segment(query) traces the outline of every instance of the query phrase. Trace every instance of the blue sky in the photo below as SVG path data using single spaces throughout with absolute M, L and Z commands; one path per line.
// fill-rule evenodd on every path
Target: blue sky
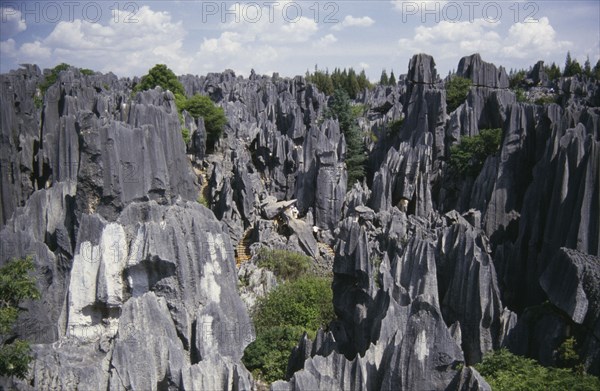
M 365 69 L 371 80 L 378 80 L 382 69 L 394 70 L 396 74 L 406 73 L 409 59 L 413 54 L 422 52 L 434 55 L 439 74 L 444 75 L 456 67 L 461 57 L 479 52 L 485 60 L 509 68 L 527 68 L 540 59 L 562 65 L 568 50 L 582 65 L 588 55 L 593 65 L 600 59 L 600 1 L 363 1 L 257 1 L 251 2 L 185 1 L 7 1 L 1 0 L 0 71 L 6 72 L 22 63 L 35 63 L 46 69 L 62 62 L 105 72 L 111 71 L 120 76 L 144 75 L 155 63 L 165 63 L 178 74 L 203 74 L 231 69 L 245 76 L 253 69 L 260 74 L 278 72 L 283 76 L 293 76 L 315 68 L 353 67 L 357 70 Z

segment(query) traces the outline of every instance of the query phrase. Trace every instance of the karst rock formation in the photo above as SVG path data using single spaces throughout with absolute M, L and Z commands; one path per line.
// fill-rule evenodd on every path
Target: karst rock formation
M 255 380 L 241 362 L 245 347 L 256 337 L 246 304 L 256 299 L 238 285 L 239 257 L 251 257 L 258 246 L 294 249 L 313 257 L 316 269 L 333 271 L 333 304 L 338 318 L 312 340 L 304 336 L 290 355 L 287 380 L 272 383 L 272 390 L 490 390 L 489 386 L 473 367 L 487 352 L 505 347 L 551 366 L 556 360 L 554 352 L 567 337 L 576 336 L 586 371 L 600 376 L 600 83 L 582 76 L 555 80 L 556 104 L 518 103 L 504 68 L 483 61 L 477 53 L 459 60 L 457 74 L 473 81 L 465 103 L 448 113 L 445 88 L 431 55 L 415 54 L 397 85 L 361 91 L 355 102 L 369 108 L 360 121 L 369 152 L 364 183 L 347 184 L 347 143 L 337 120 L 324 119 L 329 97 L 301 77 L 236 76 L 232 71 L 179 78 L 188 95 L 205 94 L 224 109 L 228 122 L 222 139 L 209 152 L 204 122 L 184 113 L 182 126 L 172 92 L 160 89 L 131 93 L 137 81 L 108 74 L 82 74 L 76 67 L 60 72 L 57 82 L 41 95 L 39 87 L 45 76 L 35 64 L 0 76 L 0 262 L 33 254 L 41 299 L 26 303 L 17 328 L 32 345 L 34 359 L 28 379 L 1 379 L 7 390 L 255 390 Z M 492 127 L 502 129 L 501 149 L 487 158 L 480 173 L 471 179 L 453 176 L 448 167 L 450 146 Z M 241 265 L 240 271 L 270 284 L 273 277 Z M 403 120 L 398 132 L 389 132 L 386 123 Z M 187 146 L 180 132 L 183 125 L 192 133 Z

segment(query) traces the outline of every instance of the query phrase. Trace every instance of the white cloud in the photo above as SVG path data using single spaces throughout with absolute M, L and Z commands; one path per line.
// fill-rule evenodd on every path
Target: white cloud
M 241 49 L 244 42 L 248 42 L 249 38 L 235 32 L 226 31 L 221 34 L 219 38 L 205 39 L 200 47 L 200 51 L 205 53 L 220 54 L 218 53 L 234 54 L 238 54 Z
M 17 52 L 15 40 L 11 38 L 6 41 L 1 41 L 0 44 L 0 55 L 3 57 L 7 57 L 11 58 L 16 56 Z
M 289 1 L 270 3 L 269 7 L 260 7 L 260 18 L 255 18 L 255 9 L 244 8 L 244 4 L 240 3 L 236 3 L 228 9 L 232 13 L 231 20 L 223 24 L 223 29 L 229 31 L 236 31 L 243 35 L 252 37 L 252 41 L 261 42 L 289 44 L 309 41 L 318 30 L 318 25 L 314 20 L 304 16 L 294 16 L 293 12 L 289 12 L 289 17 L 285 17 L 286 13 L 286 6 L 296 3 Z
M 296 54 L 300 50 L 305 47 L 322 49 L 338 40 L 333 34 L 326 35 L 317 40 L 315 36 L 319 29 L 318 25 L 314 20 L 304 16 L 296 16 L 291 10 L 286 18 L 285 6 L 297 4 L 289 1 L 276 3 L 259 9 L 257 5 L 250 7 L 242 3 L 236 3 L 227 9 L 227 22 L 221 26 L 222 31 L 218 37 L 204 39 L 198 50 L 194 55 L 193 69 L 199 73 L 228 68 L 240 73 L 247 74 L 251 68 L 256 69 L 259 73 L 273 68 L 275 61 L 288 59 Z
M 546 17 L 541 17 L 537 23 L 514 23 L 504 34 L 500 30 L 500 23 L 489 23 L 482 19 L 475 19 L 472 23 L 467 21 L 455 23 L 443 21 L 431 27 L 421 26 L 416 27 L 412 38 L 404 38 L 399 40 L 400 49 L 408 54 L 423 52 L 433 55 L 436 59 L 442 60 L 478 52 L 485 56 L 486 60 L 498 64 L 512 64 L 514 60 L 521 59 L 533 63 L 540 59 L 544 59 L 550 56 L 564 53 L 571 43 L 567 41 L 558 40 L 555 31 Z
M 11 38 L 21 32 L 26 30 L 27 26 L 25 21 L 23 20 L 22 15 L 20 11 L 13 8 L 7 7 L 2 7 L 0 10 L 0 39 L 6 39 Z
M 46 59 L 50 58 L 51 54 L 51 50 L 43 45 L 40 41 L 36 41 L 31 43 L 26 43 L 21 46 L 19 50 L 19 56 L 26 61 L 42 59 Z
M 516 23 L 509 28 L 508 36 L 504 41 L 504 46 L 502 50 L 503 55 L 508 58 L 528 58 L 533 52 L 540 58 L 544 58 L 556 53 L 563 53 L 571 46 L 571 42 L 557 40 L 556 32 L 550 24 L 548 17 L 541 17 L 537 23 L 526 22 L 524 23 Z
M 321 48 L 324 48 L 329 46 L 333 44 L 338 41 L 336 37 L 332 34 L 327 34 L 314 43 L 313 46 Z
M 345 28 L 350 27 L 368 27 L 374 24 L 374 20 L 368 16 L 358 17 L 354 17 L 351 15 L 347 15 L 341 22 L 333 26 L 332 30 L 336 31 L 340 31 Z
M 114 10 L 112 19 L 106 24 L 94 23 L 79 19 L 68 22 L 60 21 L 46 38 L 24 43 L 14 53 L 19 62 L 33 62 L 44 66 L 52 66 L 60 62 L 64 62 L 105 72 L 112 71 L 122 76 L 138 74 L 143 74 L 156 63 L 167 63 L 177 74 L 186 72 L 191 60 L 182 49 L 183 40 L 186 34 L 181 22 L 173 22 L 169 13 L 152 11 L 148 6 L 141 6 L 135 16 L 137 23 L 122 23 L 130 12 Z M 2 52 L 10 53 L 15 42 L 3 42 Z
M 361 69 L 368 70 L 366 69 L 370 68 L 370 64 L 364 62 L 361 62 L 358 64 L 358 68 Z

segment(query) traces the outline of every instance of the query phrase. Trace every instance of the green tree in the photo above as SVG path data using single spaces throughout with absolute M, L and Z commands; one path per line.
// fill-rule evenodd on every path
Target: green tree
M 502 129 L 482 129 L 478 135 L 462 137 L 461 141 L 458 145 L 453 145 L 450 149 L 450 167 L 454 169 L 459 175 L 468 176 L 477 176 L 481 170 L 487 157 L 497 152 L 500 145 L 502 134 Z
M 388 85 L 393 86 L 395 86 L 397 83 L 396 78 L 394 74 L 393 69 L 390 74 L 389 80 L 388 81 Z
M 208 96 L 197 94 L 188 99 L 186 99 L 180 95 L 176 95 L 176 100 L 179 110 L 185 110 L 196 119 L 203 117 L 207 135 L 207 148 L 211 150 L 222 135 L 224 127 L 227 121 L 223 108 L 216 106 Z
M 450 79 L 446 84 L 446 95 L 447 109 L 448 113 L 452 112 L 458 108 L 465 100 L 467 96 L 471 86 L 471 80 L 463 77 L 455 76 Z
M 160 86 L 164 90 L 170 90 L 174 95 L 179 94 L 185 97 L 185 91 L 181 83 L 171 69 L 170 69 L 164 64 L 158 64 L 149 70 L 148 74 L 142 77 L 140 82 L 134 87 L 134 92 L 143 91 L 155 88 L 156 86 Z
M 512 73 L 511 74 L 509 78 L 509 88 L 514 89 L 521 87 L 521 85 L 524 80 L 526 75 L 526 71 L 524 70 L 520 70 Z
M 592 77 L 596 79 L 596 80 L 600 80 L 600 60 L 598 60 L 592 71 Z
M 365 147 L 361 132 L 356 122 L 356 118 L 353 114 L 349 96 L 345 90 L 339 89 L 334 92 L 334 94 L 330 100 L 329 106 L 325 114 L 326 118 L 338 119 L 341 129 L 344 134 L 347 148 L 346 157 L 346 162 L 348 177 L 348 183 L 349 187 L 357 181 L 361 181 L 365 174 L 364 168 L 366 159 L 365 151 Z
M 589 55 L 588 55 L 584 64 L 583 71 L 583 72 L 586 76 L 590 77 L 592 73 L 591 65 Z
M 582 70 L 580 65 L 577 61 L 576 59 L 572 60 L 570 52 L 568 52 L 566 57 L 565 64 L 565 68 L 563 74 L 564 77 L 571 77 L 582 73 Z
M 360 89 L 355 71 L 351 68 L 350 68 L 348 72 L 348 76 L 346 84 L 346 90 L 348 94 L 351 99 L 356 99 L 357 96 L 360 90 Z
M 28 366 L 32 359 L 28 342 L 23 340 L 19 340 L 13 329 L 19 315 L 23 310 L 19 305 L 22 301 L 40 298 L 39 292 L 36 287 L 35 279 L 28 274 L 33 268 L 33 262 L 32 257 L 10 261 L 0 268 L 0 338 L 2 345 L 0 349 L 0 376 L 14 376 L 22 379 L 28 374 Z
M 361 90 L 370 89 L 372 86 L 370 82 L 367 77 L 364 69 L 362 69 L 357 78 L 358 83 Z
M 550 80 L 554 80 L 560 77 L 561 76 L 561 72 L 559 67 L 553 62 L 550 67 L 546 66 L 545 65 L 545 70 Z
M 387 73 L 385 69 L 383 69 L 381 74 L 379 84 L 384 86 L 389 84 L 389 79 Z
M 320 327 L 326 327 L 335 317 L 332 302 L 331 280 L 326 278 L 310 276 L 305 276 L 294 281 L 286 282 L 279 285 L 264 298 L 259 301 L 253 315 L 257 336 L 256 340 L 247 347 L 244 353 L 243 364 L 258 377 L 269 382 L 284 378 L 288 360 L 291 351 L 305 331 L 312 339 Z
M 280 379 L 284 379 L 291 351 L 297 344 L 304 331 L 301 327 L 293 326 L 274 326 L 258 333 L 256 340 L 245 349 L 242 361 L 247 369 L 251 371 L 254 377 L 270 383 Z
M 594 376 L 586 375 L 579 375 L 569 370 L 543 367 L 533 360 L 515 355 L 504 349 L 484 355 L 484 361 L 474 366 L 490 385 L 493 391 L 534 391 L 563 390 L 590 391 L 600 389 L 600 380 Z

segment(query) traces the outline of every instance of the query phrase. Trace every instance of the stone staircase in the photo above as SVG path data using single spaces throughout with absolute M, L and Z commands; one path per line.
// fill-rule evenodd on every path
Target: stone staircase
M 251 235 L 252 233 L 253 227 L 251 226 L 244 231 L 242 238 L 238 243 L 235 250 L 236 254 L 236 265 L 239 267 L 242 263 L 246 262 L 251 259 L 251 255 L 249 247 L 252 243 L 252 239 Z

